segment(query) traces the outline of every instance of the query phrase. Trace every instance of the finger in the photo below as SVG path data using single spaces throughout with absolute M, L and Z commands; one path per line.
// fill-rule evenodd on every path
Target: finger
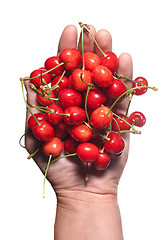
M 96 34 L 96 37 L 95 38 L 97 42 L 100 47 L 104 52 L 111 51 L 112 49 L 112 37 L 110 33 L 108 33 L 110 32 L 104 29 L 101 29 L 103 30 L 99 30 Z M 96 45 L 95 46 L 95 53 L 98 54 L 101 58 L 102 54 Z
M 84 52 L 91 51 L 89 52 L 94 52 L 94 42 L 90 34 L 86 31 L 84 31 L 83 38 L 83 39 Z M 82 49 L 82 34 L 81 32 L 78 44 L 78 49 L 81 53 Z M 91 25 L 89 25 L 90 32 L 91 32 L 94 37 L 95 37 L 96 33 L 96 29 Z
M 58 48 L 58 54 L 63 50 L 67 48 L 76 48 L 77 46 L 77 28 L 73 25 L 69 25 L 65 27 L 60 38 Z
M 120 74 L 121 74 L 126 77 L 131 79 L 133 74 L 133 65 L 131 56 L 127 53 L 122 53 L 119 57 L 119 62 L 118 69 L 117 73 Z M 127 99 L 126 99 L 119 103 L 119 110 L 123 113 L 125 113 L 126 112 L 129 101 L 128 97 Z M 132 84 L 130 81 L 122 78 L 121 81 L 122 81 L 131 88 Z

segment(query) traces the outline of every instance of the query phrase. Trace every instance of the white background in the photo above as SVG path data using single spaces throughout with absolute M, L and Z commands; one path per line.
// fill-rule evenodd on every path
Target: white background
M 161 33 L 160 29 L 161 17 L 159 0 L 147 1 L 125 1 L 106 0 L 92 1 L 74 1 L 30 0 L 26 1 L 18 0 L 12 1 L 3 1 L 0 7 L 1 36 L 0 40 L 1 80 L 0 94 L 1 102 L 0 134 L 1 138 L 0 192 L 0 212 L 1 224 L 0 239 L 6 240 L 11 239 L 21 240 L 46 239 L 53 239 L 53 232 L 56 204 L 56 198 L 49 184 L 46 184 L 46 198 L 42 200 L 42 188 L 43 176 L 32 160 L 28 161 L 26 151 L 20 148 L 18 143 L 19 137 L 24 133 L 25 106 L 22 97 L 19 78 L 28 75 L 33 70 L 43 65 L 46 58 L 56 54 L 58 41 L 64 27 L 68 24 L 73 24 L 77 26 L 79 21 L 94 25 L 97 29 L 106 28 L 111 32 L 113 39 L 113 51 L 118 55 L 123 52 L 128 52 L 133 56 L 134 70 L 134 78 L 141 75 L 147 78 L 151 86 L 156 86 L 161 89 L 160 59 L 161 53 Z M 135 97 L 130 110 L 138 110 L 143 111 L 147 118 L 147 123 L 143 129 L 141 135 L 132 135 L 129 159 L 120 183 L 118 199 L 121 213 L 125 240 L 161 239 L 160 225 L 161 221 L 161 163 L 160 150 L 161 146 L 160 137 L 160 105 L 161 99 L 160 92 L 155 92 L 148 90 L 147 94 L 140 97 Z

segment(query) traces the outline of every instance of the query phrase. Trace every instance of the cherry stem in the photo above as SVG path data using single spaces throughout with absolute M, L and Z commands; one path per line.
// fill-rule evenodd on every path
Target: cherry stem
M 27 157 L 27 159 L 31 159 L 40 149 L 40 147 L 38 148 L 31 154 Z
M 100 47 L 96 40 L 95 39 L 93 35 L 87 26 L 81 22 L 78 24 L 82 27 L 80 28 L 84 28 L 91 36 L 96 45 L 100 51 L 103 55 L 105 58 L 107 56 L 104 52 Z
M 62 158 L 65 158 L 75 156 L 77 155 L 77 153 L 73 153 L 71 154 L 70 154 L 56 158 L 57 159 L 52 160 L 50 164 Z
M 91 125 L 90 125 L 84 121 L 84 124 L 87 126 L 93 131 L 106 140 L 108 140 L 109 142 L 110 138 L 108 138 L 105 136 L 101 134 L 92 128 Z
M 125 76 L 124 76 L 121 74 L 119 74 L 115 73 L 117 77 L 114 77 L 114 79 L 123 78 L 132 82 L 134 82 L 139 83 L 140 86 L 140 83 L 140 82 L 129 78 Z
M 81 71 L 80 76 L 80 77 L 84 84 L 85 83 L 87 85 L 92 87 L 96 85 L 88 83 L 83 80 L 83 73 Z
M 21 144 L 21 142 L 23 138 L 27 133 L 26 131 L 20 138 L 19 141 L 19 145 L 23 148 L 27 148 Z
M 120 119 L 130 126 L 134 131 L 137 131 L 134 127 L 123 118 L 118 115 L 115 113 L 113 113 L 113 115 Z
M 86 92 L 85 104 L 85 108 L 86 116 L 89 123 L 90 121 L 87 108 L 87 100 L 89 92 L 92 87 L 93 86 L 89 86 L 89 84 Z
M 129 95 L 129 100 L 128 104 L 125 115 L 125 119 L 127 117 L 130 106 L 132 100 L 133 94 L 131 91 Z
M 84 57 L 84 32 L 83 27 L 81 27 L 82 37 L 82 59 L 83 63 L 82 70 L 85 70 L 85 66 Z
M 51 91 L 57 88 L 58 86 L 58 85 L 62 79 L 66 72 L 66 71 L 65 69 L 61 76 L 59 80 L 55 85 L 50 88 L 46 88 L 51 90 Z
M 115 101 L 111 106 L 107 113 L 108 116 L 109 113 L 115 105 L 120 99 L 121 98 L 128 93 L 134 91 L 136 89 L 144 88 L 148 88 L 154 90 L 154 91 L 158 91 L 158 88 L 154 87 L 146 86 L 139 86 L 129 89 L 118 97 Z
M 45 183 L 46 177 L 49 167 L 52 157 L 52 153 L 51 155 L 50 153 L 48 163 L 46 168 L 45 171 L 44 179 L 43 188 L 43 198 L 45 198 Z
M 24 91 L 24 86 L 23 88 L 24 84 L 24 81 L 21 81 L 21 85 L 22 89 L 23 98 L 27 108 L 35 120 L 38 126 L 40 126 L 40 123 L 39 122 L 34 115 L 31 110 L 25 98 Z
M 128 133 L 141 134 L 141 131 L 137 130 L 121 130 L 120 132 L 114 131 L 112 131 L 120 134 L 124 133 Z
M 118 128 L 118 132 L 120 135 L 120 127 L 118 123 L 114 117 L 113 119 L 115 122 Z
M 86 163 L 86 172 L 85 181 L 87 182 L 89 180 L 88 167 L 88 163 Z
M 65 64 L 63 61 L 62 63 L 61 63 L 53 68 L 49 70 L 44 73 L 42 73 L 42 76 L 50 72 L 58 67 L 59 67 Z M 40 76 L 39 74 L 38 76 L 37 76 L 30 78 L 26 78 L 24 79 L 25 78 L 20 78 L 20 81 L 25 81 L 34 79 Z

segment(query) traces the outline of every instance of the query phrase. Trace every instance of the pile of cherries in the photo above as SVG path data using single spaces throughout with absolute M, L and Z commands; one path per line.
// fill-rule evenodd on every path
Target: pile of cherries
M 138 77 L 134 80 L 128 78 L 117 73 L 118 63 L 118 58 L 115 53 L 109 51 L 105 53 L 101 50 L 91 33 L 87 25 L 81 24 L 83 39 L 83 33 L 91 35 L 102 53 L 102 58 L 92 52 L 84 52 L 82 40 L 82 53 L 73 48 L 64 49 L 58 56 L 49 57 L 45 62 L 44 67 L 35 70 L 30 74 L 30 78 L 21 78 L 22 88 L 25 81 L 30 80 L 29 86 L 36 93 L 36 97 L 39 104 L 35 105 L 31 102 L 25 102 L 32 116 L 28 119 L 28 126 L 32 131 L 34 136 L 40 141 L 40 145 L 43 149 L 43 153 L 49 157 L 49 161 L 46 170 L 46 175 L 49 165 L 60 158 L 59 154 L 63 151 L 67 154 L 66 157 L 78 156 L 80 160 L 87 164 L 92 163 L 97 170 L 103 170 L 109 166 L 111 159 L 119 157 L 125 148 L 125 143 L 122 133 L 140 133 L 140 131 L 136 130 L 135 126 L 141 127 L 145 124 L 146 119 L 143 113 L 137 111 L 128 116 L 128 112 L 131 100 L 134 95 L 142 95 L 149 89 L 158 90 L 154 87 L 148 86 L 147 80 L 143 77 Z M 125 114 L 117 114 L 117 107 L 119 103 L 127 98 L 130 100 Z M 128 80 L 132 82 L 132 87 L 130 88 L 124 83 L 124 79 Z M 31 108 L 36 108 L 40 112 L 33 114 Z M 32 157 L 40 149 L 37 149 L 34 153 L 30 155 Z

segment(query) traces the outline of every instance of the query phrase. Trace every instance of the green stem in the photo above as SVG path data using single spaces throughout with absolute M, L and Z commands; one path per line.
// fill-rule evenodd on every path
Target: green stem
M 29 104 L 34 108 L 47 113 L 51 113 L 52 114 L 65 116 L 70 117 L 70 114 L 61 113 L 57 113 L 53 112 L 53 109 L 48 108 L 41 106 L 37 106 L 31 103 Z
M 99 133 L 95 130 L 87 123 L 84 121 L 84 124 L 87 126 L 93 131 L 106 140 L 110 140 L 110 138 L 108 138 L 105 136 Z
M 118 128 L 118 132 L 120 135 L 120 127 L 118 123 L 114 117 L 113 119 L 115 122 Z
M 43 198 L 45 198 L 45 183 L 46 177 L 50 163 L 51 162 L 52 154 L 50 154 L 47 166 L 45 170 L 44 180 L 43 185 Z
M 83 63 L 82 70 L 85 70 L 85 66 L 84 57 L 84 31 L 83 27 L 81 27 L 82 37 L 82 57 Z
M 86 93 L 85 104 L 85 108 L 86 116 L 89 123 L 90 121 L 87 108 L 87 100 L 89 92 L 92 87 L 93 86 L 89 86 L 88 84 L 87 92 Z
M 52 163 L 62 158 L 70 157 L 75 156 L 78 154 L 76 153 L 72 153 L 74 154 L 70 154 L 63 156 L 59 157 L 51 161 L 51 163 Z
M 118 115 L 115 113 L 112 114 L 117 117 L 123 121 L 127 124 L 135 131 L 137 131 L 134 127 L 123 118 Z
M 33 157 L 40 149 L 40 147 L 38 148 L 31 154 L 26 158 L 29 159 Z
M 21 144 L 22 138 L 28 133 L 26 132 L 20 137 L 19 142 L 19 143 L 22 148 L 27 148 Z
M 34 115 L 31 110 L 25 98 L 24 89 L 23 85 L 24 87 L 24 81 L 21 81 L 21 85 L 22 89 L 23 98 L 27 108 L 35 120 L 38 126 L 40 126 L 40 123 L 39 122 Z

